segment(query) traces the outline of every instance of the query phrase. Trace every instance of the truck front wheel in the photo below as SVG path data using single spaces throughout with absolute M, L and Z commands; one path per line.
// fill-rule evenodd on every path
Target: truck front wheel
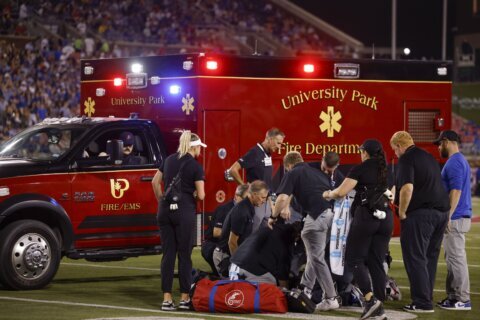
M 61 257 L 60 247 L 59 242 L 51 228 L 45 224 L 41 222 L 33 220 L 20 220 L 10 224 L 3 229 L 0 234 L 0 282 L 9 289 L 20 290 L 29 290 L 42 288 L 51 282 L 58 269 Z

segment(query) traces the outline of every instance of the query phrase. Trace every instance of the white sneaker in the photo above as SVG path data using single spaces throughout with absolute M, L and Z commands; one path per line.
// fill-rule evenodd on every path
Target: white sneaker
M 321 301 L 316 307 L 316 310 L 325 311 L 331 310 L 334 309 L 338 309 L 340 306 L 337 299 L 335 297 L 333 298 L 326 298 Z

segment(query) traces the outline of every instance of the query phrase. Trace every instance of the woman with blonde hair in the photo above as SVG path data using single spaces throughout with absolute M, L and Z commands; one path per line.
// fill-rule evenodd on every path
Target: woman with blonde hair
M 188 293 L 191 285 L 192 262 L 191 257 L 195 222 L 196 200 L 203 200 L 205 196 L 204 185 L 204 172 L 202 167 L 195 159 L 201 154 L 201 147 L 206 147 L 197 134 L 185 130 L 180 137 L 179 146 L 177 152 L 169 156 L 164 160 L 152 181 L 153 190 L 159 203 L 157 218 L 161 237 L 163 254 L 161 264 L 161 270 L 162 290 L 164 295 L 162 310 L 171 311 L 176 309 L 172 296 L 172 288 L 176 255 L 178 254 L 178 270 L 181 296 L 178 309 L 189 310 L 191 305 Z M 161 184 L 162 180 L 166 189 L 178 174 L 181 179 L 181 198 L 172 206 L 164 197 Z

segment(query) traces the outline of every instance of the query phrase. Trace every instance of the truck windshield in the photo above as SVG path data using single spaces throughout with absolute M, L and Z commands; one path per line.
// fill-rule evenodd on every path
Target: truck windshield
M 54 160 L 66 153 L 72 148 L 85 129 L 83 128 L 61 128 L 46 127 L 35 130 L 27 130 L 20 133 L 0 146 L 0 158 L 22 158 L 36 160 Z

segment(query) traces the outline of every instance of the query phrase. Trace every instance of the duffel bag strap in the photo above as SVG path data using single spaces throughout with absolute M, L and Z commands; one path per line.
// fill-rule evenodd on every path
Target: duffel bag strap
M 251 285 L 255 287 L 254 304 L 254 312 L 256 313 L 260 313 L 260 293 L 259 286 L 257 282 L 251 282 L 244 280 L 218 280 L 212 288 L 209 298 L 209 310 L 211 313 L 215 313 L 215 295 L 218 287 L 222 285 L 234 283 L 246 283 Z

